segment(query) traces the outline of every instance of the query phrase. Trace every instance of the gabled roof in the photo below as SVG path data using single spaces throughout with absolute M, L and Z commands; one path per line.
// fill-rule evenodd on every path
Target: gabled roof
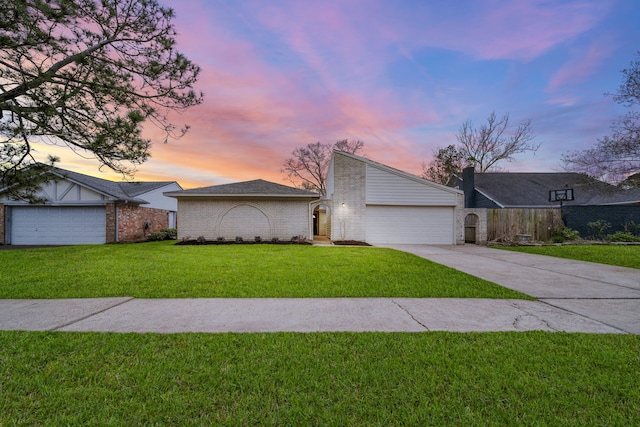
M 77 184 L 88 188 L 116 200 L 144 204 L 149 202 L 136 197 L 138 196 L 174 183 L 174 181 L 152 182 L 115 182 L 59 168 L 53 168 L 51 172 L 58 177 L 66 179 Z
M 270 197 L 301 198 L 316 198 L 320 196 L 316 193 L 312 192 L 259 179 L 249 181 L 198 188 L 186 190 L 169 192 L 164 193 L 165 196 L 174 197 L 261 197 L 259 198 Z
M 640 203 L 640 189 L 625 190 L 595 179 L 583 174 L 566 172 L 552 173 L 516 173 L 488 172 L 474 174 L 475 189 L 482 194 L 502 207 L 526 207 L 543 206 L 547 207 L 559 204 L 549 202 L 549 194 L 551 190 L 573 189 L 575 200 L 563 203 L 567 205 L 598 205 Z
M 439 184 L 421 177 L 383 164 L 358 155 L 338 150 L 333 150 L 333 153 L 343 155 L 363 162 L 372 166 L 417 182 L 435 187 L 450 193 L 460 194 L 462 191 L 456 188 Z

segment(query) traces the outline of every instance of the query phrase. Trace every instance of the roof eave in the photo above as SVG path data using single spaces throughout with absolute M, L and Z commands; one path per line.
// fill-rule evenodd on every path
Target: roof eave
M 166 192 L 162 194 L 167 197 L 182 198 L 252 198 L 282 198 L 293 199 L 297 198 L 302 199 L 315 199 L 320 198 L 320 195 L 299 195 L 277 194 L 250 193 L 246 194 L 226 194 L 204 193 L 193 193 L 171 192 Z

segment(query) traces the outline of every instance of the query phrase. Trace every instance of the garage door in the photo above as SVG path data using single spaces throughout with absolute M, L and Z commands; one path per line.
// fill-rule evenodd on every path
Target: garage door
M 384 206 L 366 205 L 366 242 L 373 244 L 454 244 L 454 207 L 418 207 L 396 206 Z
M 29 245 L 33 244 L 54 245 L 77 244 L 100 244 L 106 242 L 106 215 L 104 207 L 13 207 L 11 211 L 11 244 L 16 245 Z

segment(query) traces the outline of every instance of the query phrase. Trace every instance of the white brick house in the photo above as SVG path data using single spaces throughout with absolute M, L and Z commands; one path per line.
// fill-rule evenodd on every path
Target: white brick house
M 258 237 L 265 241 L 275 238 L 286 241 L 299 236 L 311 238 L 312 233 L 310 207 L 311 202 L 318 199 L 319 195 L 315 193 L 262 180 L 250 181 L 165 193 L 165 196 L 177 198 L 180 217 L 177 230 L 179 240 L 203 237 L 207 240 L 216 240 L 220 238 L 232 240 L 238 237 L 252 241 Z
M 331 211 L 331 230 L 330 235 L 333 240 L 349 240 L 364 241 L 373 244 L 464 244 L 464 195 L 462 191 L 444 186 L 435 183 L 356 155 L 334 151 L 327 176 L 327 203 Z
M 321 198 L 318 194 L 295 188 L 259 180 L 165 193 L 165 196 L 177 198 L 180 218 L 178 226 L 178 239 L 196 239 L 202 236 L 207 240 L 244 238 L 252 241 L 258 236 L 263 240 L 288 240 L 297 235 L 312 240 L 314 235 L 325 236 L 335 241 L 342 240 L 364 241 L 373 244 L 462 244 L 464 240 L 464 195 L 462 191 L 444 186 L 355 155 L 334 150 L 327 175 L 327 197 Z

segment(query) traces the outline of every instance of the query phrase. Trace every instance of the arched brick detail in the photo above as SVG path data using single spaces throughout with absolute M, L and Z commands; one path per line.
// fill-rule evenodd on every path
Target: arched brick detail
M 271 239 L 274 235 L 272 222 L 269 216 L 259 205 L 245 202 L 236 204 L 221 214 L 217 222 L 216 227 L 220 237 L 224 237 L 227 239 L 234 238 L 238 236 L 247 239 L 252 239 L 259 236 L 263 239 Z

